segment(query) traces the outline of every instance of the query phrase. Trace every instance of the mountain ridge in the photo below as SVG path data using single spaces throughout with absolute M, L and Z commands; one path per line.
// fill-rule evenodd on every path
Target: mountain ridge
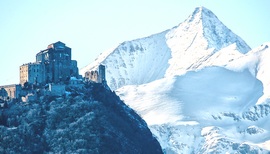
M 116 47 L 103 53 L 91 64 L 85 67 L 81 70 L 81 74 L 89 70 L 94 69 L 101 63 L 107 67 L 107 82 L 111 89 L 115 90 L 125 85 L 140 84 L 148 83 L 164 77 L 184 74 L 188 70 L 193 70 L 198 68 L 202 62 L 206 60 L 223 47 L 235 43 L 236 45 L 236 50 L 242 52 L 247 52 L 250 48 L 246 43 L 220 22 L 216 16 L 209 10 L 203 7 L 195 9 L 194 13 L 189 18 L 193 17 L 198 21 L 186 22 L 189 20 L 186 20 L 173 28 L 150 36 L 129 41 L 125 41 Z M 204 31 L 202 24 L 202 19 L 199 17 L 202 12 L 207 13 L 214 20 L 210 23 L 218 23 L 218 25 L 212 27 L 222 27 L 221 29 L 227 33 L 220 33 L 218 28 L 216 28 L 217 33 L 214 35 L 206 35 L 212 38 L 208 40 L 215 40 L 220 37 L 222 41 L 218 43 L 211 43 L 212 41 L 208 41 L 204 36 Z M 225 41 L 229 39 L 233 41 Z M 147 80 L 144 76 L 148 76 Z M 198 22 L 201 26 L 198 26 Z M 212 37 L 218 37 L 213 39 Z M 157 70 L 161 70 L 158 73 Z

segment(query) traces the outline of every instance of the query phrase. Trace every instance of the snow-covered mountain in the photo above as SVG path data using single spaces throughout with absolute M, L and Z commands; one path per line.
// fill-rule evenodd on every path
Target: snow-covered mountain
M 270 152 L 270 127 L 267 123 L 270 118 L 270 72 L 267 68 L 270 64 L 270 42 L 252 50 L 243 40 L 229 29 L 209 10 L 203 7 L 198 7 L 185 21 L 173 28 L 148 37 L 125 42 L 116 47 L 101 54 L 96 61 L 81 70 L 82 73 L 88 70 L 94 69 L 101 63 L 106 66 L 106 77 L 108 85 L 132 108 L 138 112 L 146 122 L 166 153 L 266 153 Z
M 95 69 L 99 63 L 103 63 L 107 67 L 106 76 L 107 82 L 111 89 L 115 90 L 116 89 L 126 85 L 137 85 L 151 82 L 166 76 L 180 75 L 189 70 L 195 70 L 200 66 L 202 62 L 206 60 L 214 54 L 225 47 L 234 46 L 235 52 L 245 53 L 249 51 L 250 47 L 239 37 L 218 20 L 218 18 L 209 10 L 203 7 L 198 7 L 188 19 L 172 29 L 144 38 L 131 41 L 124 42 L 113 49 L 103 53 L 98 57 L 96 61 L 87 66 L 80 71 L 83 75 L 85 71 Z

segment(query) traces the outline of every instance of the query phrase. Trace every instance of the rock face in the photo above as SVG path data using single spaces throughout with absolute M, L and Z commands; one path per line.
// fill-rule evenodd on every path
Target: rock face
M 71 90 L 71 95 L 65 97 L 45 97 L 42 101 L 26 105 L 22 104 L 9 104 L 8 108 L 0 111 L 0 153 L 162 153 L 161 147 L 156 139 L 152 135 L 146 124 L 133 110 L 128 107 L 112 92 L 104 87 L 100 84 L 88 84 L 84 90 Z
M 158 139 L 163 149 L 167 153 L 269 153 L 270 149 L 270 127 L 266 124 L 269 120 L 270 90 L 270 72 L 268 68 L 270 61 L 269 42 L 252 50 L 243 40 L 229 29 L 209 10 L 203 7 L 198 7 L 185 21 L 173 28 L 148 37 L 125 42 L 121 44 L 112 50 L 103 53 L 94 62 L 80 71 L 84 72 L 96 67 L 101 63 L 105 65 L 107 70 L 107 83 L 120 97 L 127 104 L 139 113 L 148 124 L 152 132 Z

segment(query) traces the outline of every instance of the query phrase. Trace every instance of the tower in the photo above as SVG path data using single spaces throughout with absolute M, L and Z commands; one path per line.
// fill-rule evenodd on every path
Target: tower
M 101 83 L 105 83 L 106 82 L 105 75 L 105 66 L 101 64 L 100 63 L 98 70 L 98 82 Z

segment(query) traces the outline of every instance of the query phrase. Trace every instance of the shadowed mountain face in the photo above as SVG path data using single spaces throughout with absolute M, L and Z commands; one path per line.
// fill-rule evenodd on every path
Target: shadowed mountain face
M 100 84 L 88 84 L 84 90 L 71 90 L 71 95 L 64 97 L 44 97 L 42 101 L 29 104 L 9 104 L 9 107 L 0 111 L 0 153 L 162 153 L 161 147 L 156 139 L 152 135 L 146 124 L 133 110 L 128 107 L 112 92 L 104 87 Z

